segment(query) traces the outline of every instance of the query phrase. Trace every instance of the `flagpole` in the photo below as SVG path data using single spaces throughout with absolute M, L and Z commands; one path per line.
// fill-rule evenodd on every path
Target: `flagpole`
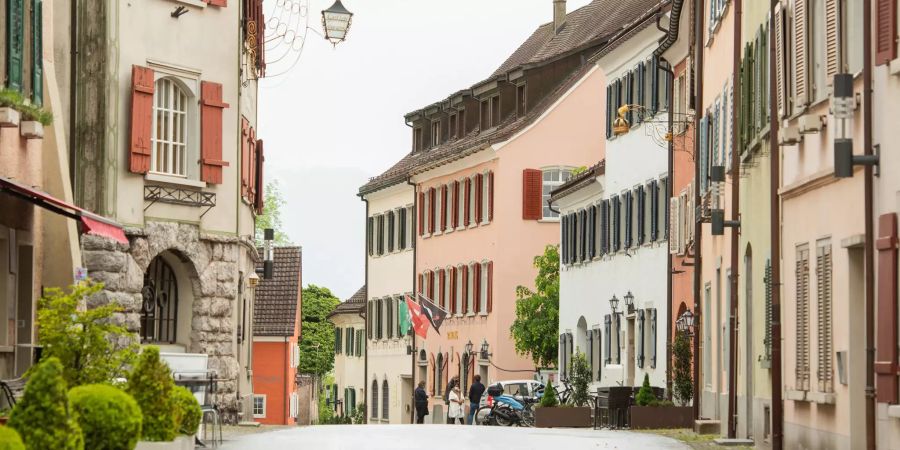
M 411 425 L 416 423 L 415 416 L 416 418 L 416 405 L 415 401 L 416 394 L 415 394 L 417 387 L 415 376 L 416 372 L 416 368 L 415 365 L 417 352 L 416 345 L 416 337 L 415 332 L 410 333 L 410 331 L 408 328 L 407 332 L 411 337 L 412 341 L 411 364 L 412 394 L 413 397 L 412 402 L 410 421 Z

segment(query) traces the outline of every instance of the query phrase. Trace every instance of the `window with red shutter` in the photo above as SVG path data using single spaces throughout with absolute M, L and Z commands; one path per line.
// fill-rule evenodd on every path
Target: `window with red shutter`
M 897 4 L 896 0 L 876 0 L 875 27 L 876 25 L 876 40 L 875 45 L 876 49 L 875 64 L 878 65 L 886 64 L 893 60 L 896 56 L 897 38 L 896 24 L 897 20 L 896 14 L 897 8 Z
M 246 198 L 249 188 L 251 180 L 250 177 L 250 131 L 251 129 L 249 121 L 246 117 L 242 116 L 241 127 L 241 171 L 241 196 Z
M 418 277 L 418 293 L 420 294 L 424 293 L 424 274 L 419 274 Z
M 153 112 L 154 82 L 154 71 L 150 68 L 134 65 L 132 69 L 132 104 L 129 159 L 129 170 L 133 173 L 145 174 L 150 170 L 150 166 Z
M 428 291 L 427 295 L 429 300 L 433 302 L 434 297 L 435 283 L 435 279 L 434 275 L 435 275 L 433 271 L 429 271 L 428 276 Z
M 486 312 L 488 313 L 492 313 L 493 287 L 493 262 L 488 262 L 487 288 L 487 303 Z
M 429 222 L 428 232 L 433 235 L 435 231 L 436 205 L 436 191 L 433 187 L 429 191 L 429 200 L 430 198 L 429 207 Z
M 493 221 L 494 215 L 494 174 L 491 170 L 488 175 L 489 202 L 488 207 L 488 221 Z
M 448 197 L 448 188 L 445 184 L 441 188 L 441 202 L 440 202 L 442 210 L 441 219 L 440 231 L 444 232 L 447 230 L 448 216 L 447 218 L 448 204 L 447 205 Z
M 524 169 L 523 174 L 523 203 L 522 214 L 523 220 L 538 220 L 542 219 L 542 207 L 541 203 L 542 193 L 542 171 L 535 169 Z
M 481 273 L 481 263 L 475 263 L 474 265 L 473 298 L 473 307 L 475 314 L 480 313 L 481 297 L 481 284 L 482 280 Z
M 898 266 L 898 226 L 896 213 L 880 215 L 878 237 L 875 244 L 878 255 L 878 266 L 877 305 L 878 309 L 877 330 L 877 339 L 875 365 L 877 395 L 879 403 L 896 403 L 898 392 L 898 380 L 897 376 L 898 354 L 897 344 L 898 332 L 897 306 L 898 284 L 897 274 Z
M 460 193 L 460 187 L 458 181 L 454 181 L 452 184 L 452 188 L 454 191 L 453 195 L 454 201 L 452 207 L 452 216 L 453 218 L 452 225 L 454 229 L 459 227 L 459 217 Z
M 201 87 L 201 180 L 213 184 L 222 184 L 223 167 L 228 167 L 229 163 L 223 160 L 223 109 L 230 106 L 223 102 L 223 89 L 222 84 L 206 81 L 202 81 Z
M 263 175 L 264 161 L 265 160 L 263 146 L 263 139 L 257 140 L 256 149 L 257 154 L 256 159 L 256 169 L 255 192 L 255 200 L 254 202 L 257 214 L 262 214 L 264 210 L 265 197 L 264 196 L 264 184 L 265 180 Z
M 446 299 L 445 292 L 446 278 L 446 274 L 444 270 L 440 270 L 439 275 L 439 289 L 438 293 L 439 299 L 439 305 L 441 308 L 445 308 L 445 303 Z
M 418 198 L 418 204 L 415 206 L 418 210 L 418 232 L 419 236 L 424 236 L 424 202 L 425 196 L 424 192 L 420 192 Z
M 483 194 L 484 184 L 484 178 L 482 174 L 477 174 L 476 177 L 476 224 L 480 224 L 483 222 L 484 214 Z
M 450 290 L 449 307 L 451 314 L 456 314 L 457 310 L 456 305 L 456 299 L 458 291 L 457 288 L 457 279 L 458 275 L 456 267 L 452 267 L 450 270 Z
M 465 314 L 469 312 L 468 294 L 469 294 L 468 288 L 469 268 L 468 266 L 462 266 L 462 284 L 461 282 L 462 289 L 462 313 Z
M 465 201 L 464 222 L 464 226 L 469 226 L 471 222 L 470 211 L 470 204 L 472 200 L 472 192 L 471 179 L 466 177 L 465 184 Z
M 245 198 L 246 198 L 248 202 L 252 202 L 255 198 L 256 192 L 256 187 L 257 163 L 256 159 L 257 155 L 257 150 L 256 146 L 257 142 L 255 131 L 255 129 L 251 126 L 248 138 L 250 164 L 249 171 L 249 181 Z

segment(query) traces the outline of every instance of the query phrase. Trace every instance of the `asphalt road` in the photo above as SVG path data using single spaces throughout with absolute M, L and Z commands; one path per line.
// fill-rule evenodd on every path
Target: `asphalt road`
M 629 431 L 487 427 L 440 425 L 329 425 L 325 426 L 300 427 L 240 436 L 224 445 L 222 450 L 250 449 L 271 450 L 287 449 L 320 450 L 358 449 L 389 450 L 423 449 L 432 450 L 528 449 L 543 450 L 615 449 L 689 449 L 685 444 L 666 437 Z

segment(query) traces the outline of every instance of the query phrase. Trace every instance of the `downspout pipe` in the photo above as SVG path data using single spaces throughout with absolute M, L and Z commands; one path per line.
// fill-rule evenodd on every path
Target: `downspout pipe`
M 770 129 L 769 133 L 770 159 L 770 239 L 772 298 L 772 367 L 771 372 L 772 450 L 781 450 L 783 445 L 783 424 L 781 334 L 781 297 L 780 214 L 780 201 L 778 191 L 780 183 L 780 148 L 778 142 L 779 125 L 778 94 L 777 89 L 769 89 L 770 113 Z M 775 43 L 776 23 L 776 10 L 779 0 L 770 0 L 770 43 Z M 775 65 L 784 63 L 777 60 L 775 45 L 769 45 L 769 59 L 776 64 L 769 64 L 769 78 L 774 81 L 777 77 Z
M 865 395 L 866 399 L 865 417 L 866 435 L 866 448 L 872 450 L 876 448 L 875 404 L 874 364 L 875 358 L 875 338 L 874 334 L 875 312 L 874 222 L 873 187 L 873 164 L 865 164 L 864 171 L 865 248 L 864 253 L 865 279 L 865 299 L 866 377 Z M 863 144 L 864 156 L 873 157 L 873 104 L 872 15 L 872 0 L 863 0 L 863 63 L 863 119 L 864 127 Z
M 365 336 L 364 355 L 364 369 L 363 404 L 366 404 L 368 397 L 368 355 L 368 336 L 371 331 L 367 328 L 371 326 L 368 320 L 369 304 L 368 294 L 369 266 L 369 255 L 368 248 L 369 244 L 368 240 L 369 236 L 367 231 L 367 237 L 364 246 L 365 274 L 365 287 L 366 291 L 365 306 L 361 315 L 363 317 L 366 328 Z M 370 206 L 369 201 L 364 195 L 360 195 L 361 199 L 365 202 L 366 207 L 365 216 L 365 222 L 368 227 L 368 220 L 370 212 Z M 362 416 L 366 418 L 365 423 L 367 423 L 369 406 Z
M 728 416 L 728 437 L 732 439 L 736 438 L 737 416 L 736 418 L 738 327 L 738 308 L 739 250 L 739 225 L 730 227 L 731 234 L 730 245 L 730 261 L 731 275 L 729 280 L 730 286 L 730 319 Z M 739 133 L 732 132 L 732 163 L 731 216 L 732 224 L 740 224 L 740 182 Z M 732 89 L 739 93 L 742 34 L 742 0 L 734 0 L 734 17 Z M 732 95 L 732 123 L 739 124 L 740 119 L 738 115 L 742 100 L 740 95 Z
M 693 413 L 695 420 L 699 420 L 701 416 L 700 404 L 701 400 L 700 341 L 702 337 L 702 320 L 703 322 L 701 303 L 702 265 L 702 214 L 695 214 L 694 233 L 694 259 L 693 286 L 695 329 L 693 340 Z M 704 67 L 704 8 L 705 0 L 694 0 L 695 44 L 694 56 L 696 87 L 696 92 L 694 126 L 695 133 L 694 146 L 694 180 L 698 187 L 701 174 L 697 156 L 701 152 L 699 134 L 703 105 Z M 694 196 L 694 207 L 699 210 L 702 203 L 700 189 L 696 188 Z
M 417 243 L 418 235 L 417 231 L 419 224 L 417 220 L 419 207 L 418 200 L 417 185 L 408 178 L 405 183 L 413 187 L 413 229 L 410 230 L 413 237 L 410 242 L 412 246 L 413 252 L 412 285 L 413 296 L 415 295 L 416 289 L 417 253 Z M 412 382 L 412 394 L 410 414 L 410 423 L 414 424 L 416 420 L 415 396 L 416 386 L 415 373 L 416 375 L 416 357 L 417 353 L 416 346 L 416 337 L 415 332 L 410 333 L 411 343 L 411 371 L 410 375 Z

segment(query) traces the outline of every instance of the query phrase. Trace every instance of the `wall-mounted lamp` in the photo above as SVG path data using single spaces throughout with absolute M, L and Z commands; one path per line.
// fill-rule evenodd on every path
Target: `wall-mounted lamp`
M 687 333 L 689 336 L 693 336 L 694 330 L 694 315 L 691 311 L 687 310 L 676 320 L 676 329 L 680 332 Z
M 617 309 L 619 301 L 615 294 L 614 294 L 612 298 L 609 301 L 610 305 L 613 315 L 617 314 Z
M 832 105 L 832 110 L 835 120 L 838 125 L 835 135 L 834 144 L 834 164 L 835 178 L 849 178 L 853 176 L 853 167 L 860 165 L 870 165 L 875 167 L 875 173 L 877 177 L 880 158 L 879 146 L 874 147 L 872 155 L 853 155 L 853 141 L 848 130 L 850 121 L 856 108 L 856 99 L 853 89 L 853 75 L 844 73 L 834 75 Z
M 740 227 L 740 221 L 725 220 L 725 212 L 720 199 L 725 181 L 725 166 L 711 166 L 710 171 L 711 191 L 712 203 L 710 211 L 711 227 L 711 234 L 715 236 L 720 236 L 725 234 L 725 227 Z
M 633 313 L 634 311 L 634 296 L 630 290 L 629 290 L 625 296 L 623 298 L 625 302 L 625 305 L 629 314 Z
M 258 275 L 262 275 L 262 279 L 268 280 L 273 278 L 274 272 L 274 247 L 273 243 L 274 239 L 274 229 L 268 228 L 264 230 L 263 253 L 263 269 L 256 268 L 256 272 Z
M 483 339 L 482 347 L 481 345 L 480 358 L 483 360 L 488 360 L 492 355 L 492 353 L 489 353 L 489 345 L 487 341 Z
M 252 272 L 248 277 L 248 286 L 252 288 L 254 288 L 258 286 L 260 279 L 259 275 L 256 274 L 258 273 Z

